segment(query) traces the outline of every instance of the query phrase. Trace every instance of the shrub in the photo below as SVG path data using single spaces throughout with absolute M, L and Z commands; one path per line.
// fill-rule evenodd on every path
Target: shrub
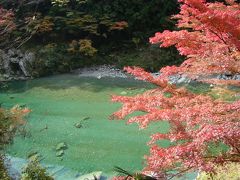
M 45 168 L 42 168 L 37 158 L 33 158 L 32 160 L 31 158 L 29 162 L 23 171 L 22 174 L 21 180 L 54 180 L 54 178 L 48 175 Z

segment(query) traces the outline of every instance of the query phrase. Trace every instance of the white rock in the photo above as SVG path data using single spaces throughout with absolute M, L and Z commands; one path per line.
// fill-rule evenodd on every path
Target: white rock
M 96 171 L 98 172 L 93 172 L 85 175 L 79 176 L 81 177 L 76 178 L 76 180 L 96 180 L 94 179 L 100 180 L 100 178 L 102 174 L 102 172 L 100 171 Z

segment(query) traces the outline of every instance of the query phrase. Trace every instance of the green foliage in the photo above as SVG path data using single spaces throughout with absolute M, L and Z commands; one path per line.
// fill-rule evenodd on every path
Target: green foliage
M 239 175 L 240 169 L 240 164 L 238 163 L 227 163 L 229 164 L 224 164 L 226 165 L 216 167 L 215 171 L 217 172 L 214 174 L 210 174 L 203 172 L 201 172 L 197 178 L 197 180 L 212 180 L 210 179 L 219 180 L 236 180 L 240 179 L 240 173 Z
M 58 45 L 54 43 L 50 43 L 52 44 L 48 44 L 42 47 L 43 46 L 38 47 L 36 52 L 37 54 L 36 61 L 34 61 L 33 68 L 33 76 L 37 77 L 40 76 L 52 74 L 59 72 L 63 73 L 64 72 L 69 72 L 71 68 L 71 64 L 70 57 L 68 57 L 67 50 L 66 52 L 67 46 L 62 44 Z
M 71 1 L 69 0 L 51 0 L 51 3 L 55 6 L 59 6 L 60 7 L 65 6 Z
M 36 158 L 32 158 L 27 165 L 23 171 L 22 175 L 21 180 L 54 180 L 54 178 L 48 175 L 46 171 L 47 170 L 42 167 L 41 166 L 38 159 Z
M 53 5 L 54 6 L 59 6 L 60 7 L 67 6 L 70 2 L 78 4 L 82 4 L 87 2 L 87 0 L 76 0 L 72 2 L 73 1 L 67 0 L 51 0 L 51 2 Z
M 106 39 L 109 41 L 116 41 L 128 40 L 130 43 L 134 38 L 134 43 L 146 42 L 149 36 L 154 34 L 155 30 L 172 29 L 174 23 L 170 20 L 169 16 L 176 13 L 178 6 L 177 0 L 163 0 L 152 1 L 138 0 L 134 1 L 122 0 L 106 0 L 102 1 L 92 0 L 51 0 L 51 4 L 41 3 L 39 4 L 37 10 L 38 14 L 34 13 L 36 17 L 41 17 L 35 19 L 36 27 L 46 25 L 46 29 L 42 28 L 44 30 L 54 30 L 48 36 L 54 34 L 62 38 L 68 39 L 73 35 L 77 39 L 87 39 L 91 38 L 92 41 L 98 41 L 101 39 Z M 27 10 L 22 9 L 21 14 L 17 16 L 25 16 L 31 12 L 31 9 L 25 8 Z
M 134 37 L 133 36 L 132 41 L 135 45 L 138 50 L 138 47 L 140 43 L 141 39 L 138 37 Z
M 98 35 L 98 23 L 97 19 L 90 15 L 83 14 L 78 12 L 74 12 L 68 11 L 66 12 L 66 16 L 59 16 L 54 18 L 55 24 L 55 30 L 62 33 L 68 34 L 72 34 L 79 37 L 81 36 L 81 33 L 85 33 L 85 35 L 91 34 Z
M 97 16 L 85 9 L 89 9 L 87 8 L 83 8 L 88 4 L 84 1 L 74 1 L 68 2 L 64 1 L 65 6 L 55 6 L 49 7 L 49 10 L 47 14 L 49 16 L 53 19 L 54 27 L 54 33 L 57 33 L 57 35 L 67 39 L 72 35 L 78 38 L 78 39 L 83 38 L 90 36 L 93 38 L 100 36 L 104 37 L 110 30 L 111 32 L 111 27 L 117 22 L 110 18 L 110 16 L 102 14 L 97 15 Z M 86 6 L 91 6 L 94 4 L 90 4 Z
M 34 34 L 38 34 L 45 35 L 50 32 L 53 31 L 54 24 L 53 19 L 53 18 L 49 16 L 41 17 L 40 13 L 35 16 L 35 20 L 28 24 L 27 28 L 29 29 L 27 30 L 34 32 Z
M 88 39 L 81 39 L 78 41 L 74 40 L 69 44 L 69 48 L 66 50 L 70 53 L 80 53 L 85 56 L 92 57 L 97 53 L 97 49 L 92 46 L 92 41 Z
M 87 39 L 82 39 L 80 40 L 79 41 L 79 46 L 80 44 L 79 51 L 79 52 L 85 55 L 86 56 L 90 56 L 90 57 L 94 56 L 97 52 L 97 49 L 93 47 L 92 46 L 92 41 Z
M 147 46 L 149 47 L 138 48 L 137 50 L 133 50 L 127 51 L 124 53 L 117 53 L 117 51 L 115 55 L 113 52 L 110 56 L 111 60 L 110 61 L 114 63 L 121 68 L 125 66 L 139 66 L 145 69 L 152 71 L 158 71 L 160 67 L 162 67 L 166 65 L 174 64 L 178 64 L 182 62 L 184 58 L 180 56 L 174 48 L 164 49 L 160 49 L 154 46 Z
M 176 0 L 167 0 L 161 1 L 163 0 L 152 1 L 138 0 L 134 1 L 122 0 L 106 0 L 102 1 L 92 0 L 87 3 L 89 7 L 91 4 L 92 8 L 88 7 L 89 11 L 93 13 L 95 16 L 104 14 L 108 16 L 117 21 L 124 20 L 128 22 L 129 26 L 128 30 L 130 34 L 139 33 L 143 36 L 147 37 L 157 30 L 162 30 L 160 29 L 172 27 L 172 23 L 168 17 L 174 13 L 176 13 L 178 4 Z
M 169 16 L 178 12 L 178 5 L 177 0 L 160 0 L 152 1 L 138 0 L 134 1 L 122 0 L 105 0 L 101 1 L 93 0 L 52 0 L 50 1 L 41 1 L 37 4 L 32 1 L 28 3 L 12 3 L 4 2 L 3 5 L 14 10 L 17 21 L 22 21 L 25 25 L 12 33 L 16 36 L 20 36 L 31 40 L 27 46 L 32 45 L 38 45 L 42 47 L 34 49 L 38 56 L 34 66 L 34 76 L 39 76 L 62 72 L 68 72 L 72 69 L 92 64 L 101 61 L 117 64 L 120 68 L 126 65 L 131 65 L 140 66 L 152 70 L 157 70 L 161 66 L 175 63 L 178 56 L 175 51 L 171 49 L 165 50 L 158 50 L 154 47 L 145 49 L 148 37 L 158 30 L 162 30 L 166 28 L 171 29 L 175 23 L 170 20 Z M 41 48 L 47 44 L 56 44 L 56 46 L 49 48 L 47 47 Z M 74 47 L 68 43 L 77 40 L 77 45 Z M 85 61 L 88 56 L 90 60 Z
M 160 49 L 155 46 L 141 46 L 135 49 L 133 45 L 129 47 L 129 50 L 126 50 L 128 45 L 122 49 L 108 52 L 112 45 L 111 43 L 106 46 L 102 46 L 99 50 L 92 46 L 91 40 L 87 39 L 81 39 L 79 40 L 73 40 L 68 44 L 62 44 L 50 43 L 44 46 L 45 47 L 40 46 L 35 50 L 37 54 L 36 60 L 33 65 L 33 76 L 37 77 L 40 76 L 58 73 L 63 73 L 71 71 L 73 69 L 81 67 L 94 65 L 99 64 L 111 64 L 115 65 L 119 68 L 123 68 L 125 66 L 139 66 L 151 71 L 158 71 L 160 67 L 171 64 L 177 64 L 182 62 L 183 58 L 178 54 L 174 48 L 164 49 Z
M 36 60 L 34 61 L 33 68 L 33 76 L 36 77 L 53 74 L 60 73 L 65 73 L 77 68 L 82 67 L 85 65 L 92 65 L 98 61 L 96 56 L 95 58 L 95 56 L 97 52 L 97 49 L 92 46 L 91 40 L 85 39 L 80 39 L 79 41 L 73 40 L 71 43 L 67 44 L 62 44 L 50 43 L 44 46 L 38 46 L 38 47 L 34 49 L 36 53 Z

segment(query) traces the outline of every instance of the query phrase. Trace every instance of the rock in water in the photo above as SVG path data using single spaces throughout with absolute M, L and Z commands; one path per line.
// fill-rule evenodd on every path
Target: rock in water
M 81 128 L 82 126 L 82 124 L 80 123 L 76 123 L 74 126 L 77 128 Z
M 19 104 L 19 107 L 22 108 L 26 108 L 27 105 L 24 103 L 23 104 Z
M 56 156 L 58 157 L 62 157 L 64 154 L 64 150 L 60 150 L 56 152 Z
M 38 152 L 36 151 L 31 151 L 33 152 L 29 152 L 27 156 L 29 158 L 33 157 L 34 156 L 39 156 Z
M 119 94 L 123 95 L 127 95 L 127 92 L 125 91 L 123 91 Z
M 82 121 L 90 119 L 90 117 L 84 117 L 80 120 Z
M 98 172 L 93 172 L 85 175 L 79 176 L 81 177 L 76 178 L 76 180 L 96 180 L 94 179 L 100 180 L 102 173 L 101 171 L 96 171 Z
M 64 150 L 68 148 L 66 143 L 64 142 L 60 142 L 62 143 L 57 144 L 56 149 L 56 151 Z

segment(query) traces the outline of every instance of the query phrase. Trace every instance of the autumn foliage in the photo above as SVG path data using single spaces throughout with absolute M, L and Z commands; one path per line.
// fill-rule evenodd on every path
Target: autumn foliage
M 13 138 L 16 131 L 18 127 L 25 124 L 25 122 L 24 117 L 28 114 L 29 114 L 31 110 L 27 108 L 21 108 L 21 107 L 17 105 L 12 108 L 8 110 L 1 108 L 0 109 L 0 150 L 2 150 L 4 146 L 10 143 Z M 1 159 L 1 155 L 0 153 L 0 157 Z
M 13 18 L 14 20 L 14 15 L 12 11 L 4 9 L 5 8 L 0 7 L 0 31 L 2 36 L 5 32 L 11 31 L 10 30 L 14 29 L 15 26 L 14 25 Z
M 6 50 L 13 47 L 18 48 L 20 47 L 30 39 L 35 32 L 35 29 L 32 30 L 30 27 L 33 23 L 35 20 L 34 16 L 32 17 L 33 16 L 30 17 L 29 15 L 21 19 L 17 18 L 14 13 L 18 10 L 10 9 L 4 9 L 0 3 L 0 47 L 2 50 Z
M 163 171 L 167 175 L 184 172 L 191 170 L 197 170 L 204 171 L 209 173 L 214 172 L 214 167 L 229 162 L 240 162 L 240 100 L 233 102 L 228 102 L 205 95 L 194 94 L 190 92 L 183 87 L 178 87 L 167 82 L 170 75 L 178 74 L 182 74 L 186 75 L 190 78 L 199 79 L 214 74 L 227 73 L 232 75 L 240 73 L 240 5 L 232 1 L 228 0 L 225 4 L 217 2 L 213 3 L 208 3 L 203 0 L 178 0 L 181 4 L 181 12 L 173 17 L 178 19 L 177 27 L 182 30 L 170 32 L 172 31 L 157 32 L 154 37 L 150 38 L 150 42 L 155 44 L 159 43 L 161 47 L 175 46 L 181 54 L 186 56 L 186 60 L 178 68 L 177 66 L 165 67 L 160 70 L 160 76 L 156 77 L 140 68 L 134 67 L 126 67 L 125 70 L 139 79 L 150 82 L 158 86 L 157 88 L 132 97 L 126 96 L 113 96 L 112 100 L 123 104 L 122 108 L 111 116 L 114 118 L 123 119 L 128 115 L 134 112 L 139 111 L 145 112 L 144 115 L 135 116 L 129 119 L 127 123 L 138 123 L 141 128 L 146 128 L 151 122 L 162 121 L 167 121 L 171 127 L 168 133 L 156 133 L 151 136 L 150 149 L 150 153 L 146 158 L 146 166 L 144 171 L 150 171 L 160 175 Z M 162 140 L 169 140 L 172 144 L 167 148 L 163 148 L 156 143 Z M 240 85 L 239 80 L 234 80 L 235 85 Z M 226 85 L 233 82 L 233 81 L 223 81 Z M 215 79 L 214 83 L 218 83 Z
M 178 68 L 178 72 L 196 76 L 198 75 L 218 73 L 228 73 L 233 74 L 240 73 L 240 43 L 239 39 L 240 35 L 240 8 L 239 4 L 233 2 L 229 5 L 225 5 L 222 3 L 206 3 L 201 0 L 183 0 L 182 3 L 181 10 L 179 14 L 172 17 L 178 19 L 178 28 L 183 30 L 171 32 L 167 30 L 162 33 L 156 33 L 154 37 L 150 38 L 150 42 L 155 44 L 157 43 L 161 43 L 161 47 L 166 47 L 175 45 L 179 52 L 187 57 L 186 61 Z
M 15 29 L 14 16 L 13 12 L 11 10 L 7 10 L 3 8 L 0 5 L 0 43 L 1 41 L 0 45 L 1 47 L 4 43 L 5 44 L 6 39 L 9 34 Z

